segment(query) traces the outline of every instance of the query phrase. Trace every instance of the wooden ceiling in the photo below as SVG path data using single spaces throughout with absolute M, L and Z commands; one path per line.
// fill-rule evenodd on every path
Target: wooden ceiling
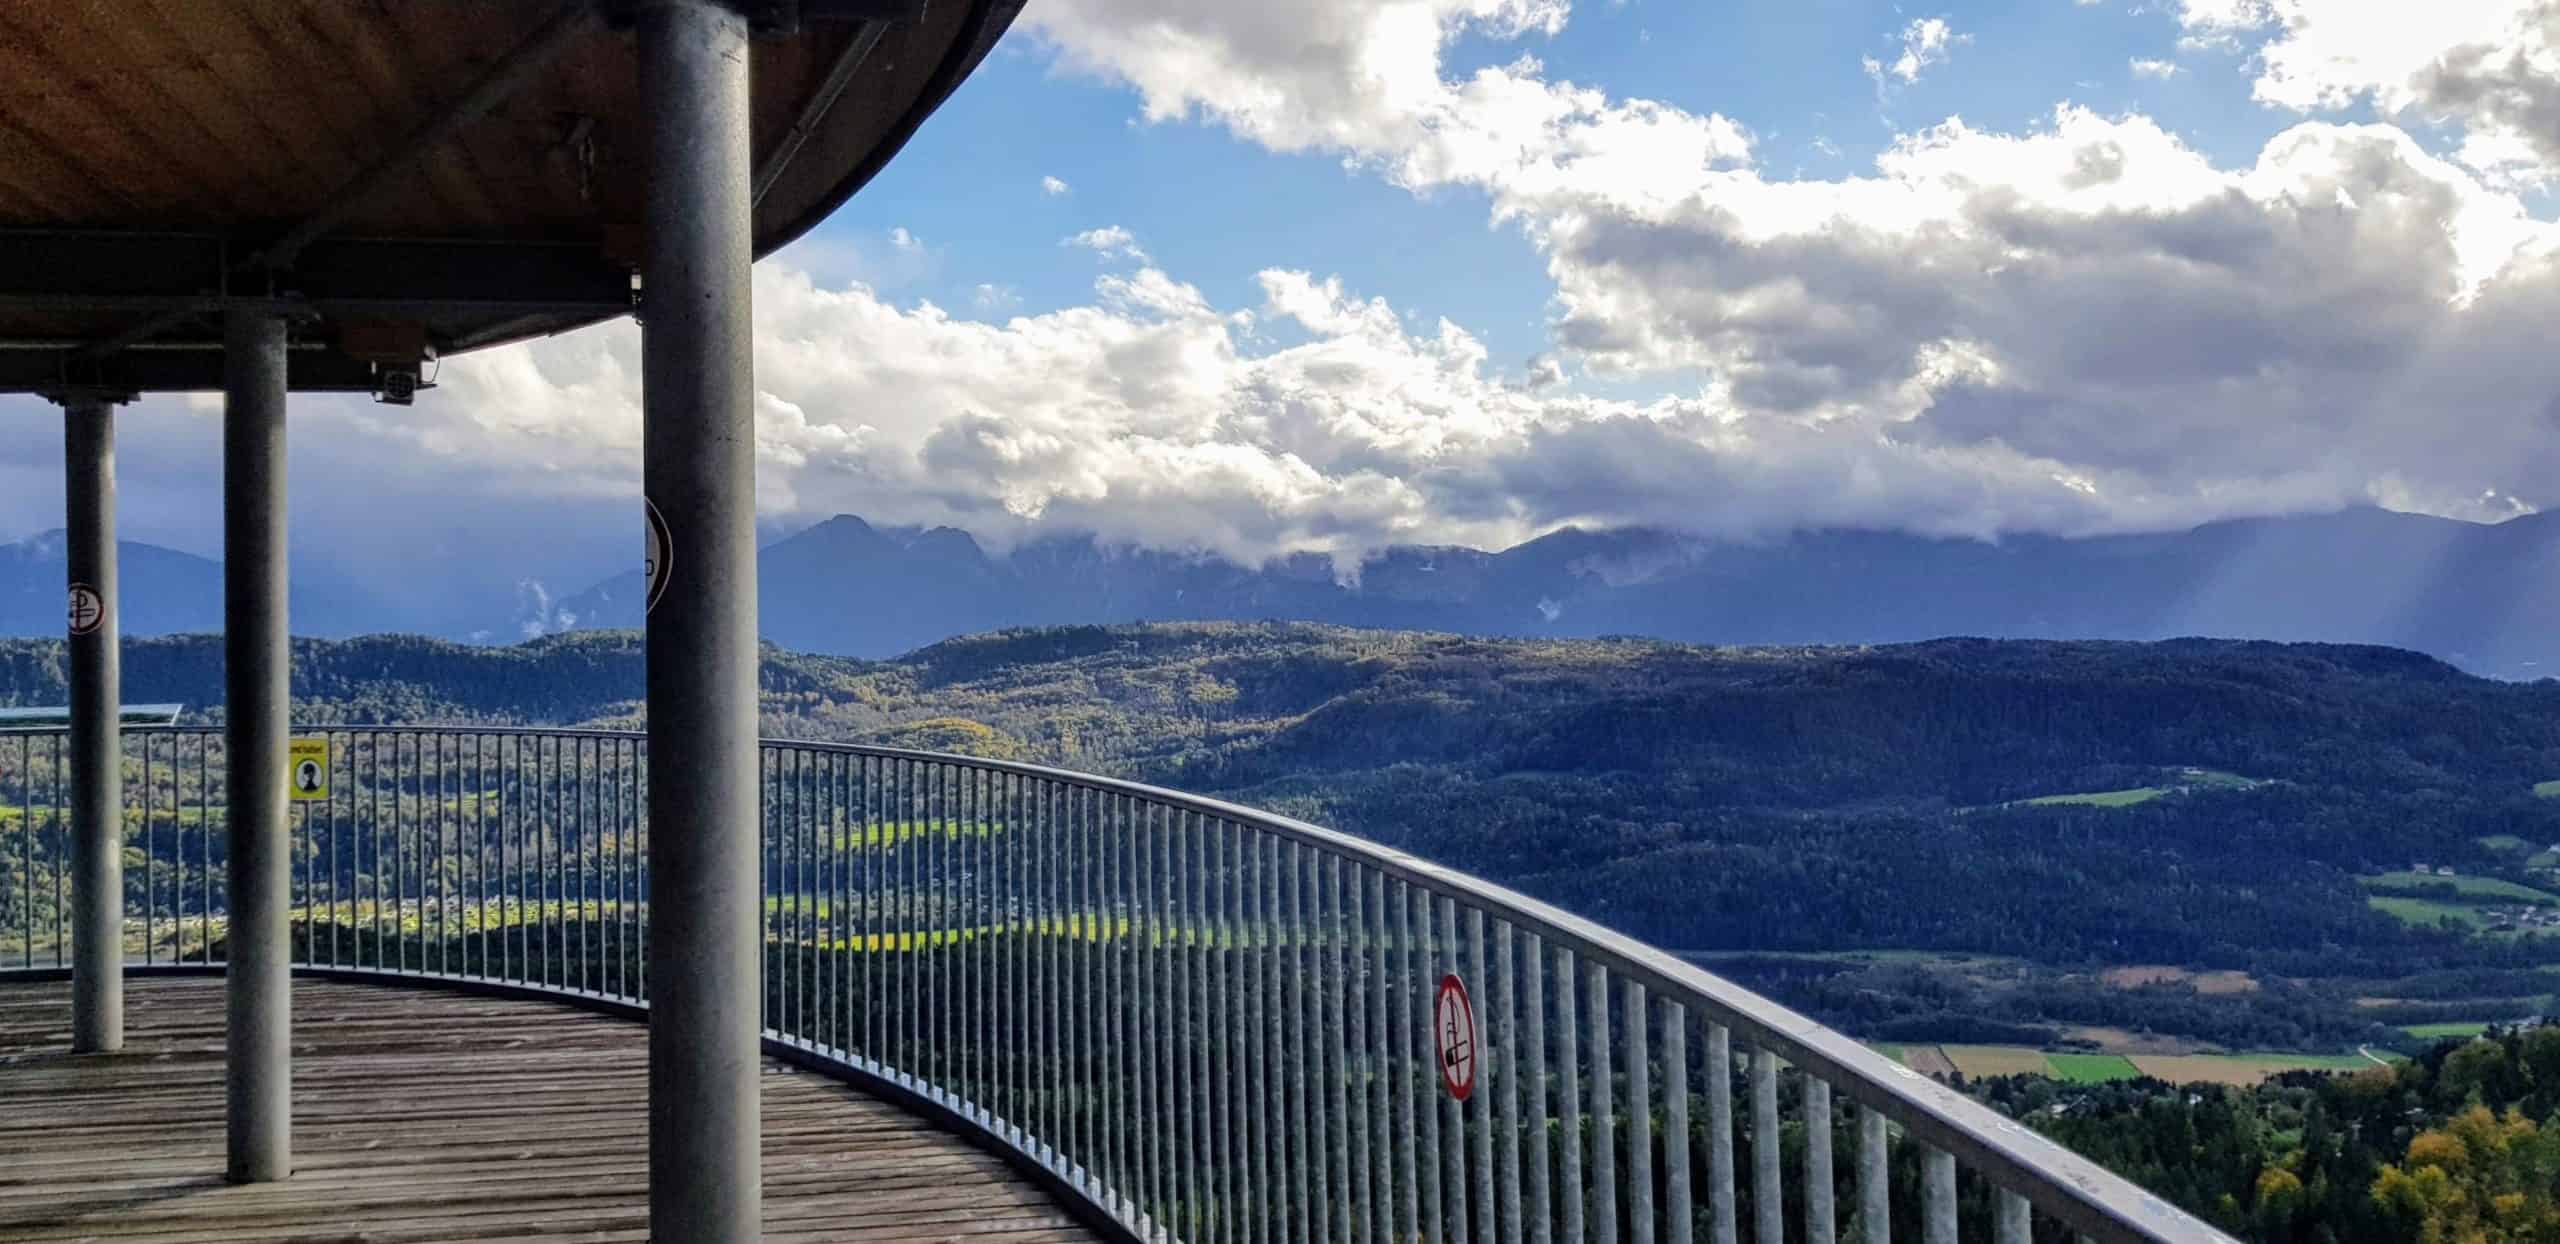
M 90 383 L 133 389 L 206 387 L 220 360 L 185 358 L 228 298 L 298 298 L 296 388 L 368 388 L 356 359 L 331 359 L 348 323 L 411 325 L 443 354 L 593 322 L 623 312 L 641 247 L 646 107 L 631 34 L 612 4 L 467 0 L 51 0 L 0 4 L 0 392 Z M 1022 0 L 770 0 L 758 7 L 772 27 L 753 44 L 753 134 L 764 192 L 755 214 L 759 256 L 803 233 L 873 176 L 993 45 Z

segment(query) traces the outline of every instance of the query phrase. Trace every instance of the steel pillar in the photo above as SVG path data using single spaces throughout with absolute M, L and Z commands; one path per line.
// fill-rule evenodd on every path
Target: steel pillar
M 285 773 L 289 725 L 289 670 L 285 504 L 286 341 L 284 319 L 268 312 L 234 311 L 225 314 L 224 509 L 225 644 L 229 915 L 227 931 L 227 1174 L 234 1183 L 279 1180 L 291 1172 L 289 911 L 290 861 Z
M 70 709 L 74 889 L 73 1052 L 106 1054 L 122 1048 L 123 834 L 120 729 L 120 670 L 115 502 L 113 403 L 103 395 L 81 394 L 64 398 Z
M 661 545 L 650 588 L 646 635 L 649 756 L 650 1222 L 654 1239 L 751 1242 L 760 1235 L 760 1034 L 761 982 L 756 583 L 750 290 L 751 238 L 748 22 L 740 12 L 710 0 L 647 0 L 638 13 L 640 84 L 649 109 L 644 332 L 644 490 Z

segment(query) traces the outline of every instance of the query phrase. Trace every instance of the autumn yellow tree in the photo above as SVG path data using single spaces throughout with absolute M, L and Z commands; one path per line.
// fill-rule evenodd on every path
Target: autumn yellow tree
M 2420 1244 L 2560 1244 L 2560 1130 L 2541 1129 L 2517 1110 L 2500 1117 L 2475 1104 L 2436 1128 L 2413 1136 L 2401 1163 L 2383 1165 L 2371 1189 L 2376 1203 L 2421 1225 Z

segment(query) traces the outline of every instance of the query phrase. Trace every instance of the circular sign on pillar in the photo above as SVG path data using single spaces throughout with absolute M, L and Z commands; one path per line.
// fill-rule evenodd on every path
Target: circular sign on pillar
M 646 525 L 646 543 L 644 563 L 645 592 L 643 613 L 652 612 L 663 594 L 671 570 L 672 544 L 664 519 L 654 503 L 644 498 Z
M 1435 1002 L 1433 1028 L 1437 1045 L 1441 1076 L 1445 1087 L 1452 1097 L 1461 1102 L 1469 1100 L 1475 1086 L 1479 1062 L 1476 1019 L 1468 993 L 1461 979 L 1456 974 L 1446 974 L 1440 983 Z
M 101 596 L 91 585 L 73 582 L 68 589 L 68 626 L 70 635 L 77 637 L 92 634 L 102 626 L 106 612 L 105 604 Z

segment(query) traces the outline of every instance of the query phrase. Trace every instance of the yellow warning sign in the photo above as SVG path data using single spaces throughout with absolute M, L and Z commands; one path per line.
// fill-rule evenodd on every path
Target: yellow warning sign
M 298 738 L 290 741 L 288 755 L 288 786 L 291 799 L 298 801 L 324 801 L 330 798 L 329 780 L 330 752 L 328 740 L 317 738 Z

